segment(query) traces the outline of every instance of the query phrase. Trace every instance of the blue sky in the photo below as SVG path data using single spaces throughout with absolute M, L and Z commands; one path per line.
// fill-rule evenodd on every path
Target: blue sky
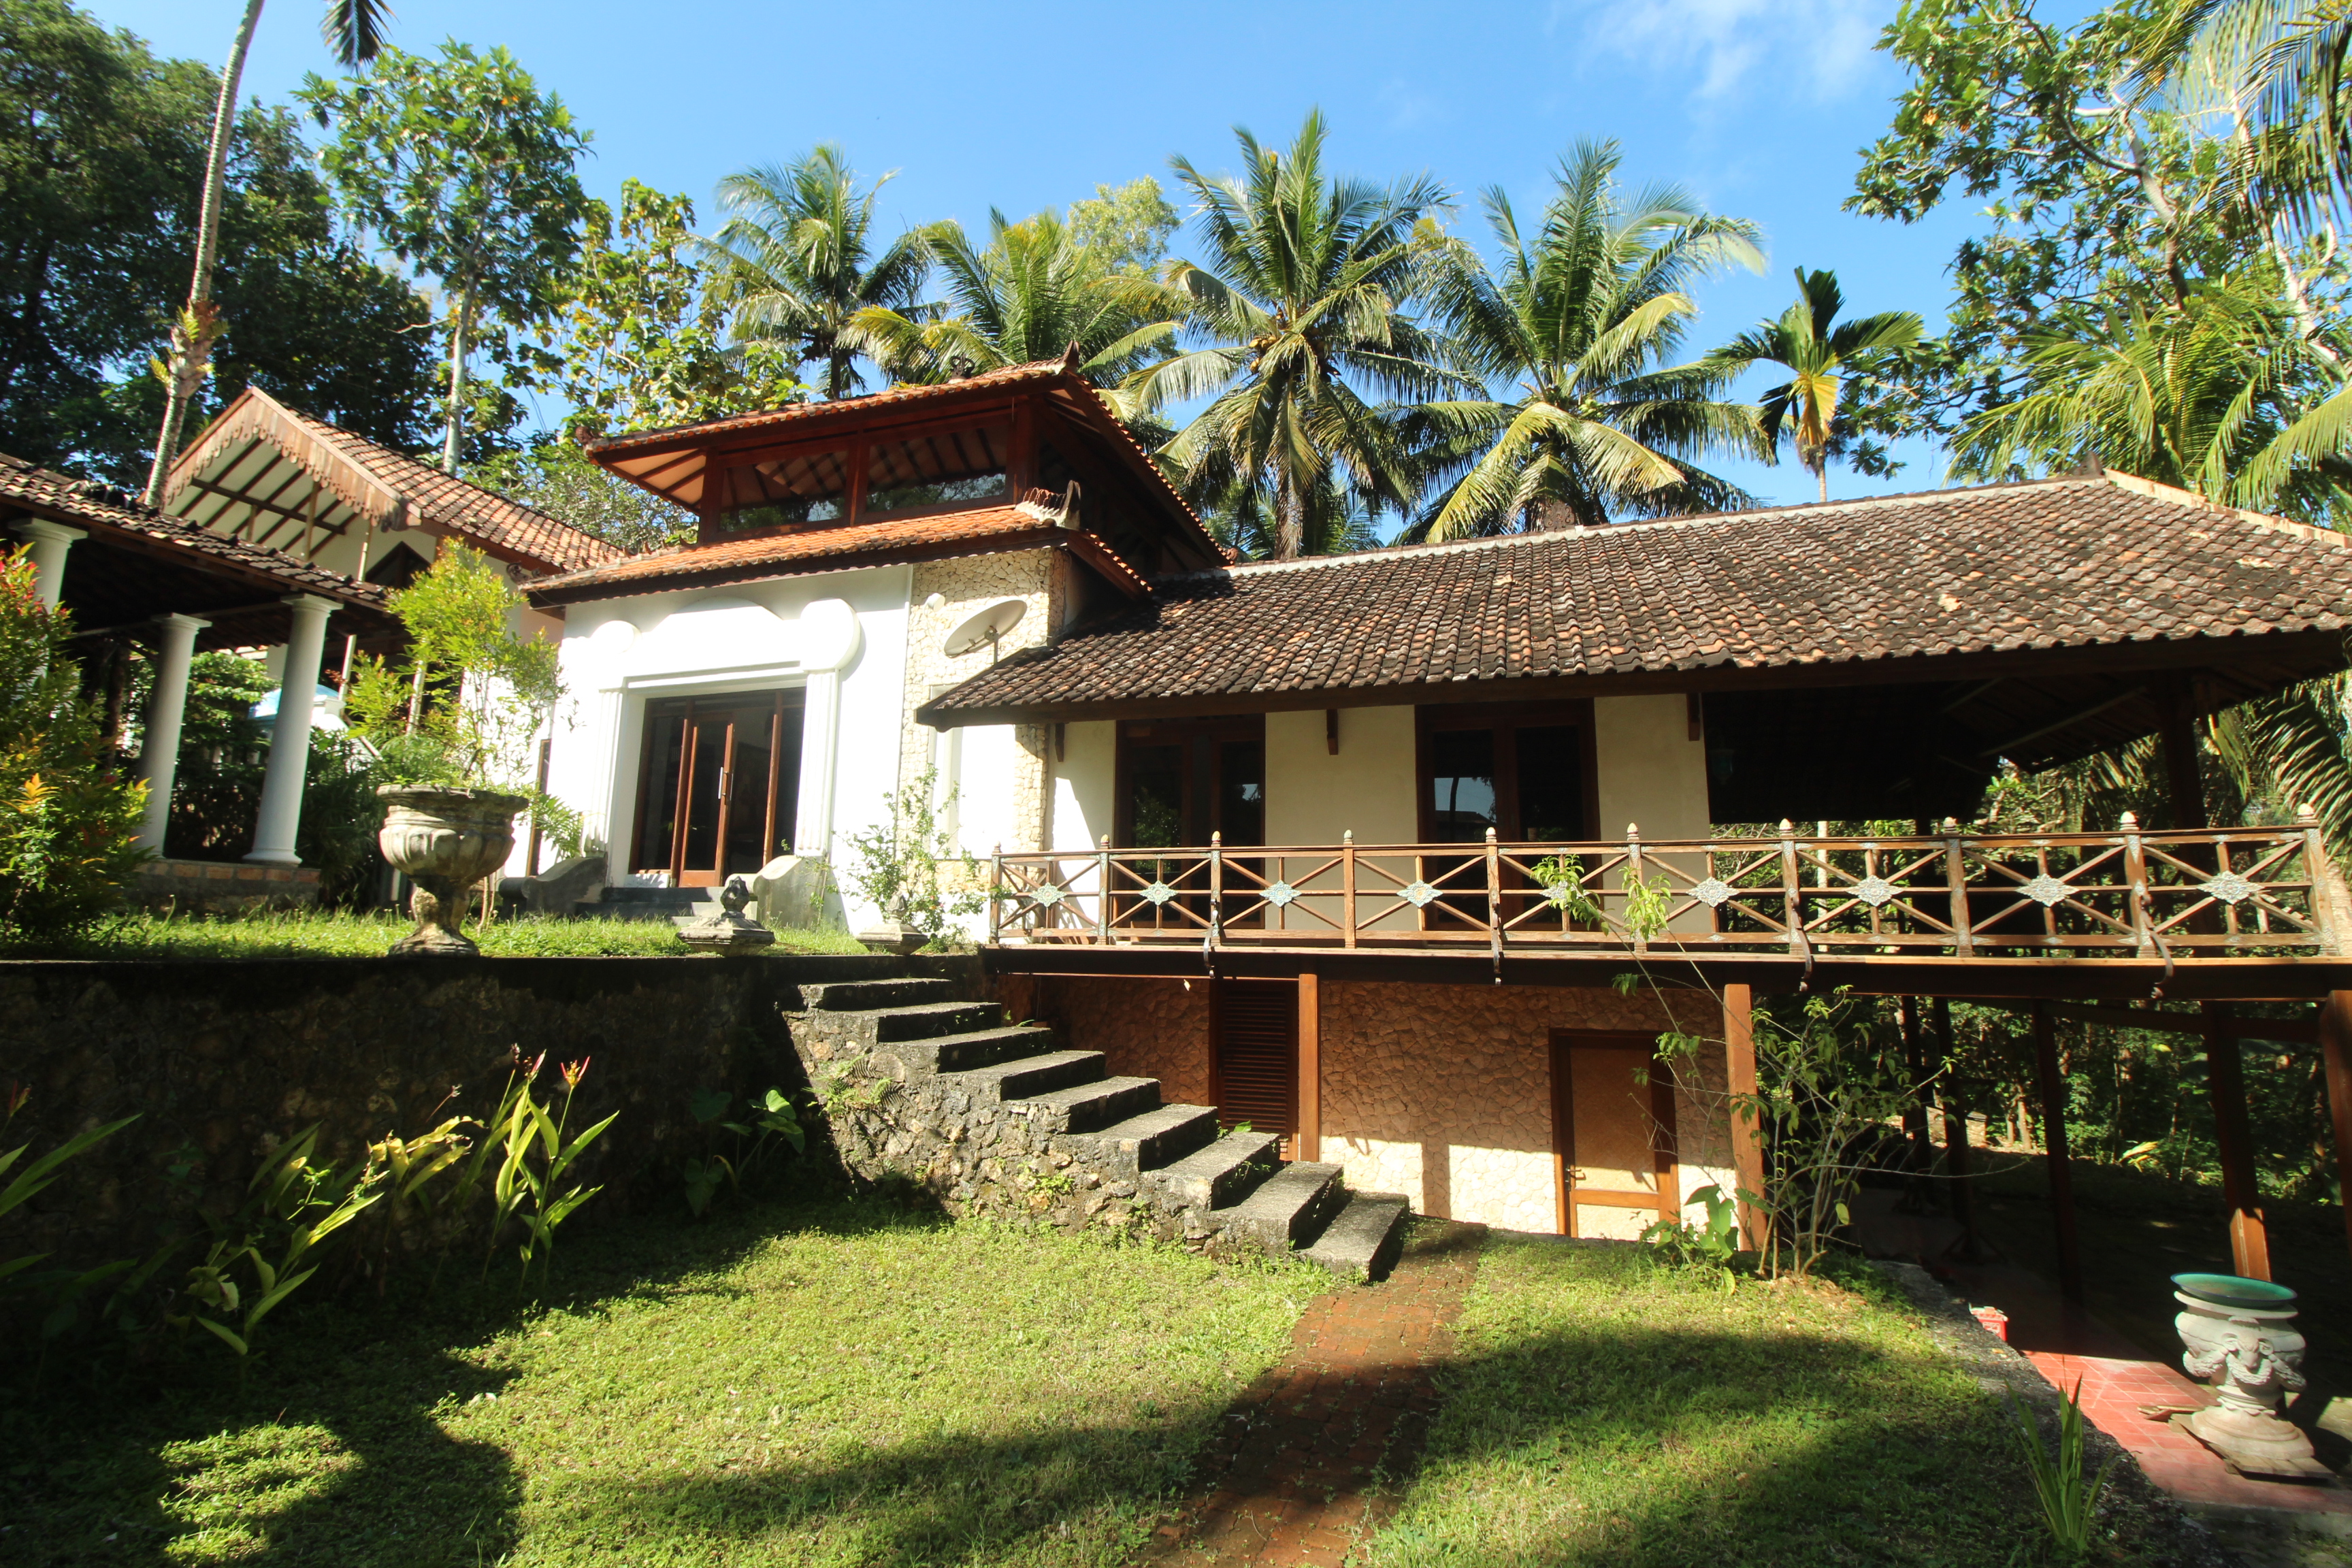
M 1426 169 L 1464 193 L 1500 184 L 1524 215 L 1540 201 L 1559 153 L 1580 138 L 1614 137 L 1625 146 L 1628 182 L 1681 181 L 1714 209 L 1762 224 L 1771 264 L 1764 276 L 1734 275 L 1703 289 L 1696 343 L 1707 346 L 1789 303 L 1793 266 L 1834 268 L 1853 312 L 1906 307 L 1939 321 L 1952 247 L 1975 221 L 1963 203 L 1909 230 L 1842 213 L 1859 153 L 1884 128 L 1902 75 L 1873 45 L 1895 6 L 1843 0 L 1559 0 L 1539 4 L 1393 5 L 1198 0 L 1180 7 L 1044 1 L 994 11 L 961 5 L 581 0 L 403 0 L 391 29 L 402 47 L 425 51 L 449 35 L 480 46 L 505 44 L 596 133 L 586 181 L 608 196 L 630 175 L 706 202 L 719 176 L 831 139 L 844 143 L 861 172 L 899 171 L 883 203 L 896 223 L 954 216 L 978 226 L 992 205 L 1016 216 L 1149 173 L 1167 180 L 1167 157 L 1181 151 L 1204 168 L 1230 167 L 1234 123 L 1285 142 L 1312 105 L 1331 121 L 1333 166 L 1381 180 Z M 235 0 L 84 0 L 101 20 L 132 29 L 165 53 L 221 60 L 241 8 Z M 247 93 L 282 101 L 307 70 L 328 68 L 313 0 L 271 0 L 246 75 Z M 1766 500 L 1812 500 L 1809 477 L 1790 462 L 1724 467 Z M 1832 494 L 1927 488 L 1942 481 L 1940 460 L 1923 448 L 1890 484 L 1835 473 Z M 1454 221 L 1476 234 L 1476 211 L 1466 200 Z

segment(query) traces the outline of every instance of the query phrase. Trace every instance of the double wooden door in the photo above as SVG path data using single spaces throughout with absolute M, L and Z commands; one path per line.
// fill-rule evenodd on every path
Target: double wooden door
M 790 852 L 799 772 L 802 697 L 798 690 L 782 690 L 661 700 L 647 703 L 634 870 L 669 872 L 673 887 L 716 886 L 733 875 L 752 875 L 772 858 Z
M 1555 1031 L 1551 1042 L 1555 1177 L 1559 1230 L 1566 1236 L 1635 1239 L 1652 1224 L 1678 1217 L 1680 1205 L 1673 1091 L 1668 1068 L 1656 1060 L 1654 1038 L 1637 1034 Z

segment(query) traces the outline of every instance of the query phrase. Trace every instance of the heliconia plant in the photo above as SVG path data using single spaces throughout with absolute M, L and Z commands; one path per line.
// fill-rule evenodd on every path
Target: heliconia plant
M 556 1228 L 602 1188 L 572 1186 L 559 1192 L 563 1175 L 576 1159 L 618 1117 L 616 1111 L 576 1135 L 565 1136 L 572 1102 L 591 1062 L 585 1058 L 558 1068 L 565 1087 L 561 1110 L 551 1115 L 532 1092 L 532 1085 L 545 1059 L 544 1052 L 509 1091 L 497 1130 L 505 1153 L 493 1186 L 495 1211 L 491 1237 L 492 1255 L 509 1219 L 519 1219 L 526 1228 L 519 1247 L 521 1273 L 518 1285 L 528 1282 L 533 1260 L 539 1261 L 542 1291 L 550 1279 Z
M 320 1126 L 315 1124 L 280 1146 L 251 1180 L 247 1203 L 218 1237 L 205 1259 L 190 1270 L 184 1292 L 193 1308 L 172 1321 L 207 1331 L 241 1358 L 249 1358 L 259 1321 L 317 1272 L 316 1249 L 381 1198 L 382 1168 L 370 1160 L 347 1167 L 312 1160 Z M 253 1276 L 249 1285 L 239 1282 L 240 1264 Z

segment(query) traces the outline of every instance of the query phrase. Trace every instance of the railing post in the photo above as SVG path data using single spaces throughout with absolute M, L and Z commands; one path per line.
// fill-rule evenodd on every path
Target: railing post
M 2309 902 L 2321 952 L 2331 956 L 2339 951 L 2335 923 L 2329 861 L 2314 808 L 2305 803 L 2297 808 L 2297 820 L 2304 836 L 2304 856 L 2305 874 L 2310 885 Z
M 2145 847 L 2136 814 L 2127 810 L 2122 814 L 2119 826 L 2124 841 L 2127 898 L 2136 945 L 2136 957 L 2145 959 L 2157 955 L 2150 917 Z
M 1210 920 L 1206 940 L 1213 949 L 1221 944 L 1222 925 L 1222 835 L 1220 831 L 1212 833 L 1209 855 L 1209 878 Z
M 1784 818 L 1780 821 L 1784 913 L 1790 956 L 1806 957 L 1810 956 L 1810 945 L 1805 933 L 1801 878 L 1791 820 Z
M 1001 944 L 1003 866 L 1001 842 L 992 847 L 989 901 L 990 905 L 990 939 L 992 946 Z
M 1490 944 L 1496 982 L 1500 984 L 1501 973 L 1503 920 L 1500 901 L 1499 851 L 1496 828 L 1489 826 L 1486 834 L 1485 845 Z
M 1356 854 L 1351 829 L 1343 832 L 1342 857 L 1344 914 L 1343 946 L 1351 949 L 1358 945 L 1357 900 L 1357 873 Z
M 1634 888 L 1646 888 L 1637 823 L 1628 823 L 1626 831 L 1627 860 L 1622 880 L 1626 889 L 1626 925 L 1633 937 L 1633 951 L 1637 956 L 1648 952 L 1648 934 L 1633 921 Z
M 1109 835 L 1101 836 L 1098 855 L 1098 877 L 1097 889 L 1098 907 L 1097 935 L 1098 942 L 1108 947 L 1111 940 L 1111 859 L 1109 847 Z
M 1968 896 L 1966 869 L 1958 824 L 1956 818 L 1948 816 L 1943 822 L 1948 892 L 1950 903 L 1949 919 L 1957 957 L 1973 957 L 1975 943 Z

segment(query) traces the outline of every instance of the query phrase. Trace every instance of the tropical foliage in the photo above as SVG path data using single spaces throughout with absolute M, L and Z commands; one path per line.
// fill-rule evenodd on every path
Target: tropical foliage
M 1764 439 L 1776 447 L 1784 437 L 1819 482 L 1821 501 L 1829 500 L 1827 468 L 1830 458 L 1853 454 L 1865 468 L 1885 466 L 1881 450 L 1855 438 L 1851 419 L 1841 419 L 1843 383 L 1853 374 L 1866 373 L 1891 351 L 1911 346 L 1922 337 L 1922 323 L 1916 312 L 1887 311 L 1833 325 L 1843 299 L 1833 272 L 1796 270 L 1800 297 L 1781 316 L 1737 337 L 1714 358 L 1732 373 L 1766 363 L 1787 371 L 1790 379 L 1764 392 L 1759 413 Z
M 1728 266 L 1761 267 L 1756 226 L 1704 213 L 1685 192 L 1667 186 L 1623 196 L 1615 179 L 1622 156 L 1612 143 L 1582 144 L 1563 162 L 1534 234 L 1524 234 L 1507 195 L 1491 188 L 1482 199 L 1501 258 L 1492 269 L 1467 243 L 1451 239 L 1431 248 L 1431 304 L 1448 332 L 1444 349 L 1463 377 L 1482 387 L 1508 386 L 1503 395 L 1434 401 L 1413 412 L 1407 426 L 1428 436 L 1415 468 L 1437 482 L 1412 536 L 1429 539 L 1606 523 L 1613 513 L 1650 516 L 1727 509 L 1748 502 L 1743 490 L 1686 460 L 1714 451 L 1757 450 L 1754 411 L 1722 399 L 1727 372 L 1711 362 L 1676 363 L 1696 307 L 1689 285 Z

